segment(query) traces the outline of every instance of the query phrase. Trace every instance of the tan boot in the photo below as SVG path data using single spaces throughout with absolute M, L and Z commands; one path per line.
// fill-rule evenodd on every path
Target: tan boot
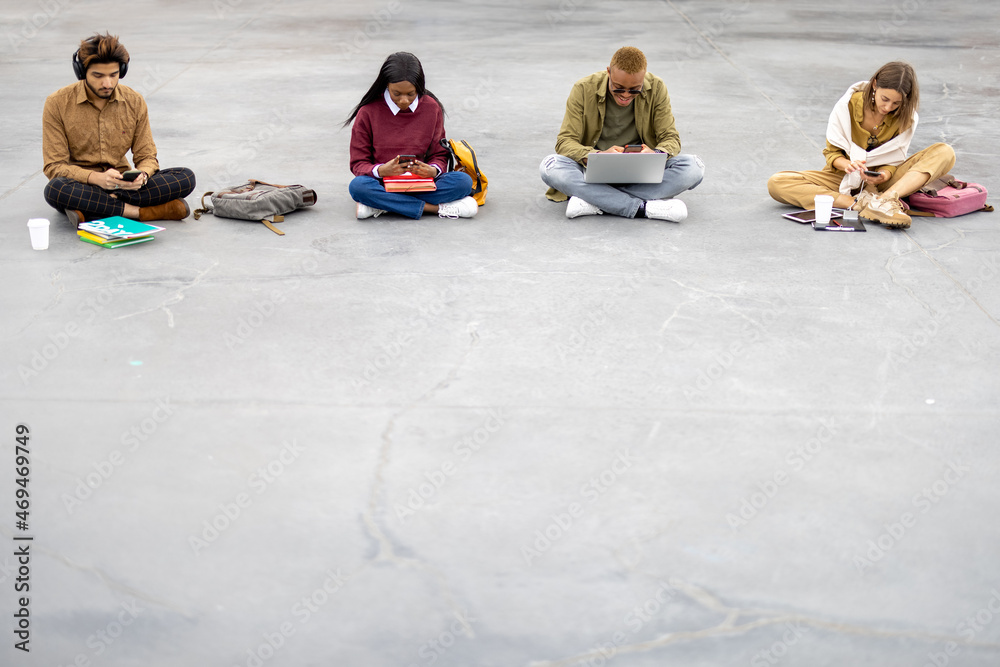
M 190 209 L 187 203 L 184 199 L 175 199 L 164 204 L 146 207 L 140 207 L 139 212 L 139 220 L 143 222 L 162 220 L 181 220 L 187 217 L 190 213 Z
M 72 209 L 65 209 L 67 219 L 74 228 L 78 229 L 80 224 L 85 223 L 85 216 L 81 211 Z
M 864 206 L 859 212 L 859 217 L 867 221 L 879 223 L 891 228 L 908 228 L 911 224 L 911 218 L 904 211 L 901 203 L 895 191 L 890 191 L 877 196 L 874 196 L 867 200 Z

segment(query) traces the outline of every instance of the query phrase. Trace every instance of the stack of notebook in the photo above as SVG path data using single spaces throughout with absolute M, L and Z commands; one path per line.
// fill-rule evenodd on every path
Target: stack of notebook
M 407 173 L 397 176 L 387 176 L 383 178 L 384 187 L 387 192 L 427 192 L 436 191 L 436 185 L 433 178 L 416 175 Z
M 142 243 L 154 240 L 153 234 L 165 228 L 151 225 L 120 216 L 113 216 L 104 219 L 81 223 L 78 227 L 78 234 L 81 240 L 104 247 L 111 248 Z

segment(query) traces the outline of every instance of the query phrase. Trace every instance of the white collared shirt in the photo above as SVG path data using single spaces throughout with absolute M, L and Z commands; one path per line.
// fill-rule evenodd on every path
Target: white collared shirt
M 387 87 L 384 92 L 384 98 L 390 110 L 395 117 L 401 110 L 392 99 Z M 416 112 L 419 102 L 419 96 L 417 96 L 411 104 L 409 108 L 412 112 Z

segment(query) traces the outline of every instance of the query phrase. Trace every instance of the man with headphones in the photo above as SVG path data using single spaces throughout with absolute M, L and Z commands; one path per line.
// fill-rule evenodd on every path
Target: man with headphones
M 156 148 L 150 128 L 146 103 L 140 93 L 118 82 L 128 73 L 129 54 L 116 36 L 98 34 L 83 40 L 71 59 L 78 81 L 55 92 L 46 99 L 43 114 L 43 145 L 44 173 L 50 180 L 44 192 L 46 202 L 64 213 L 74 227 L 83 222 L 117 215 L 143 221 L 184 219 L 191 212 L 184 199 L 195 188 L 195 175 L 187 168 L 159 169 Z M 131 170 L 125 156 L 130 149 L 135 168 Z

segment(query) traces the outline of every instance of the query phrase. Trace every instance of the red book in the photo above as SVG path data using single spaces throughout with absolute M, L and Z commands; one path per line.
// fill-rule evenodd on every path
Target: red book
M 433 178 L 406 173 L 398 176 L 388 176 L 383 178 L 384 187 L 387 192 L 426 192 L 436 191 L 436 184 Z

